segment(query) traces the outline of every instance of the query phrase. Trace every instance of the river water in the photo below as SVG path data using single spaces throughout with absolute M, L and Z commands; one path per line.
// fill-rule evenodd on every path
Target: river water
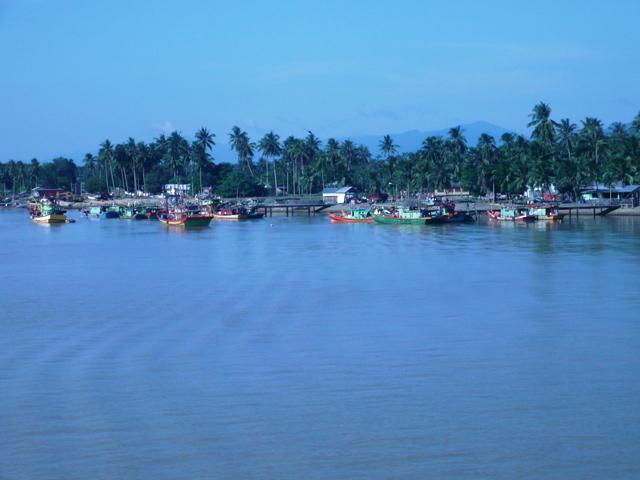
M 640 218 L 581 218 L 560 224 L 413 226 L 331 224 L 323 217 L 276 217 L 250 222 L 219 222 L 199 231 L 168 230 L 158 222 L 78 219 L 75 224 L 50 227 L 30 224 L 25 211 L 0 211 L 0 478 L 5 479 L 436 479 L 640 479 Z

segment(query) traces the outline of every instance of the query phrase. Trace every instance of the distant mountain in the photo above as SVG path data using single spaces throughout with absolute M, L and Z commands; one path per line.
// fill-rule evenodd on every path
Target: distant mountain
M 389 133 L 399 148 L 399 153 L 410 152 L 419 149 L 423 141 L 430 136 L 437 136 L 446 137 L 450 128 L 445 129 L 426 131 L 413 130 L 400 133 Z M 493 136 L 498 142 L 502 134 L 513 131 L 487 122 L 479 121 L 472 123 L 461 125 L 465 137 L 469 145 L 475 145 L 479 137 L 483 132 Z M 344 137 L 336 138 L 340 141 L 350 139 L 355 143 L 367 146 L 374 156 L 378 153 L 380 141 L 384 135 L 368 135 Z
M 447 137 L 449 128 L 427 131 L 414 130 L 398 133 L 389 133 L 399 148 L 400 153 L 415 151 L 420 148 L 421 144 L 428 136 L 438 136 Z M 493 136 L 498 143 L 501 135 L 506 132 L 513 131 L 487 122 L 479 121 L 461 125 L 468 144 L 472 146 L 476 144 L 479 136 L 483 133 L 487 133 Z M 379 154 L 379 142 L 386 133 L 375 135 L 361 135 L 334 137 L 341 142 L 350 138 L 354 143 L 366 145 L 374 157 Z M 225 141 L 221 141 L 213 150 L 212 154 L 216 163 L 226 162 L 237 163 L 237 157 Z M 73 159 L 81 165 L 85 152 L 69 152 L 66 156 Z M 256 150 L 254 160 L 259 161 L 260 155 Z M 328 138 L 322 138 L 323 146 Z M 285 139 L 287 135 L 281 135 L 281 139 Z M 256 143 L 259 138 L 253 138 Z

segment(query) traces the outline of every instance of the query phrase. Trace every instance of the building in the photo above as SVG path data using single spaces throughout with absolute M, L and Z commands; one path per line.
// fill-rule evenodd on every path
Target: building
M 64 190 L 60 188 L 50 188 L 39 187 L 32 189 L 31 193 L 32 197 L 37 198 L 47 198 L 51 199 L 55 198 L 64 193 Z
M 557 197 L 558 193 L 552 183 L 547 187 L 527 185 L 524 195 L 529 201 L 539 200 L 538 199 L 546 201 L 555 201 Z
M 323 189 L 322 196 L 323 202 L 326 204 L 340 204 L 349 203 L 353 199 L 357 199 L 357 191 L 354 187 L 346 186 L 347 187 L 335 188 L 327 188 Z
M 640 205 L 640 185 L 623 185 L 622 182 L 616 182 L 610 185 L 600 183 L 595 183 L 581 188 L 581 196 L 584 201 L 591 202 L 601 201 L 606 203 L 627 205 L 636 207 Z
M 191 188 L 191 184 L 164 184 L 164 192 L 169 195 L 185 195 L 189 193 Z

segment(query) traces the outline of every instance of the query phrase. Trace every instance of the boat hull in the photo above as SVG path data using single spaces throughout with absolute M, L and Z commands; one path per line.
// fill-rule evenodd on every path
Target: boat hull
M 54 224 L 65 223 L 67 222 L 67 218 L 65 214 L 53 214 L 49 215 L 32 217 L 32 221 L 36 223 L 43 224 Z
M 377 223 L 384 224 L 410 225 L 425 225 L 430 218 L 429 217 L 411 218 L 401 218 L 379 215 L 375 215 L 371 218 Z
M 451 215 L 445 215 L 443 219 L 442 223 L 472 223 L 475 221 L 474 217 L 466 213 L 462 212 L 457 212 Z
M 489 219 L 501 222 L 532 222 L 537 220 L 537 217 L 534 215 L 520 215 L 512 217 L 502 217 L 499 212 L 487 211 L 487 215 Z
M 332 223 L 373 223 L 374 220 L 370 217 L 364 218 L 352 218 L 345 216 L 333 214 L 328 214 L 329 218 Z
M 249 218 L 247 214 L 213 214 L 213 218 L 217 220 L 245 220 Z
M 159 221 L 167 226 L 174 227 L 190 228 L 199 227 L 205 227 L 209 225 L 213 217 L 209 215 L 191 215 L 193 216 L 183 217 L 179 219 L 170 219 L 159 217 L 157 217 Z
M 458 223 L 473 223 L 474 219 L 472 216 L 465 213 L 456 213 L 454 214 L 450 214 L 440 215 L 432 217 L 428 217 L 425 222 L 426 225 L 438 225 Z
M 112 211 L 101 212 L 100 217 L 102 219 L 115 219 L 120 217 L 120 215 L 118 212 Z
M 537 220 L 546 221 L 560 221 L 564 218 L 565 214 L 552 214 L 548 215 L 540 215 L 536 216 Z

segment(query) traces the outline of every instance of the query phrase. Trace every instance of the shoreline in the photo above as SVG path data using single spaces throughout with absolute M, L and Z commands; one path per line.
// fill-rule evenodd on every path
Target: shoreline
M 124 207 L 135 205 L 146 207 L 162 207 L 164 204 L 164 199 L 156 198 L 127 198 L 125 199 L 99 200 L 89 200 L 78 202 L 58 201 L 60 207 L 69 210 L 77 210 L 94 207 L 114 205 Z M 508 204 L 501 203 L 483 202 L 456 202 L 456 210 L 467 213 L 474 213 L 472 212 L 484 213 L 489 210 L 501 208 Z M 620 217 L 633 217 L 640 216 L 640 206 L 636 207 L 626 207 L 624 206 L 606 214 L 605 216 Z M 319 214 L 338 212 L 352 208 L 370 208 L 373 204 L 348 204 L 334 204 L 329 206 L 322 210 Z M 224 202 L 231 201 L 245 202 L 251 200 L 255 201 L 255 198 L 247 197 L 243 198 L 223 199 Z M 579 204 L 571 203 L 559 204 L 559 210 L 566 210 L 570 208 L 575 208 Z M 376 205 L 384 207 L 397 205 L 400 202 L 384 202 Z M 0 206 L 0 209 L 26 208 L 26 205 L 19 204 L 11 207 Z M 586 212 L 577 216 L 592 216 Z M 263 205 L 271 205 L 273 202 L 267 202 Z

